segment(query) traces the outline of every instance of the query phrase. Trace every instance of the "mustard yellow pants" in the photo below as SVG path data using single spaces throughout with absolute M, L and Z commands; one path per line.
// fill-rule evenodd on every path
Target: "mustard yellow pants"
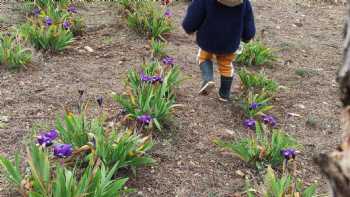
M 216 58 L 218 66 L 218 70 L 220 74 L 221 75 L 227 77 L 232 77 L 234 73 L 233 61 L 235 60 L 235 53 L 223 54 L 214 54 L 201 49 L 199 49 L 198 57 L 197 57 L 199 64 L 200 64 L 208 60 L 213 61 L 214 55 Z

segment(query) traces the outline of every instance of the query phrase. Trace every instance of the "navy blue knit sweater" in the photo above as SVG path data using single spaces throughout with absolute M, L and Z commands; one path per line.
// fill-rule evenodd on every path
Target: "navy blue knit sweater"
M 193 0 L 189 7 L 185 18 L 183 22 L 183 27 L 186 32 L 190 34 L 191 33 L 197 32 L 197 43 L 202 50 L 217 54 L 225 54 L 235 52 L 239 47 L 241 39 L 246 42 L 252 39 L 255 35 L 255 26 L 253 13 L 251 4 L 248 0 L 244 0 L 244 3 L 235 7 L 228 7 L 214 0 Z

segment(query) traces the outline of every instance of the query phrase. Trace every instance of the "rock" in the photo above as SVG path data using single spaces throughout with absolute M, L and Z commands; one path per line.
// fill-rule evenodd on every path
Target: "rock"
M 295 107 L 297 107 L 301 109 L 305 109 L 306 108 L 305 105 L 301 104 L 296 104 Z
M 92 53 L 95 51 L 90 47 L 88 46 L 85 46 L 84 49 L 89 52 Z
M 235 173 L 241 177 L 245 177 L 245 172 L 244 174 L 241 170 L 237 170 Z
M 225 129 L 224 132 L 225 133 L 232 136 L 236 133 L 233 131 L 233 130 Z

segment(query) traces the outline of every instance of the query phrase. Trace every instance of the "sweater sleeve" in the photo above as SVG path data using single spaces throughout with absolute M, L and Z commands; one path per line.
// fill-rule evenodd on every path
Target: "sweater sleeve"
M 243 30 L 242 37 L 243 42 L 248 42 L 255 37 L 256 29 L 254 20 L 254 16 L 251 4 L 249 0 L 246 0 L 246 2 L 244 18 Z
M 205 7 L 204 2 L 206 0 L 193 0 L 189 7 L 188 7 L 186 16 L 185 17 L 182 24 L 183 28 L 188 34 L 196 32 L 199 28 L 203 21 L 205 17 Z

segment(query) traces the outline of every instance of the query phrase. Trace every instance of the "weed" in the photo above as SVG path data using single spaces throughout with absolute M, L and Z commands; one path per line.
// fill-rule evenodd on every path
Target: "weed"
M 318 72 L 314 70 L 305 68 L 299 68 L 295 70 L 295 74 L 299 76 L 304 78 L 305 77 L 310 77 L 318 74 Z
M 316 117 L 311 115 L 309 115 L 308 117 L 307 115 L 306 125 L 312 127 L 312 128 L 316 128 L 317 127 L 319 122 L 318 121 Z
M 108 36 L 108 37 L 103 38 L 102 41 L 103 43 L 108 45 L 113 43 L 113 38 Z

